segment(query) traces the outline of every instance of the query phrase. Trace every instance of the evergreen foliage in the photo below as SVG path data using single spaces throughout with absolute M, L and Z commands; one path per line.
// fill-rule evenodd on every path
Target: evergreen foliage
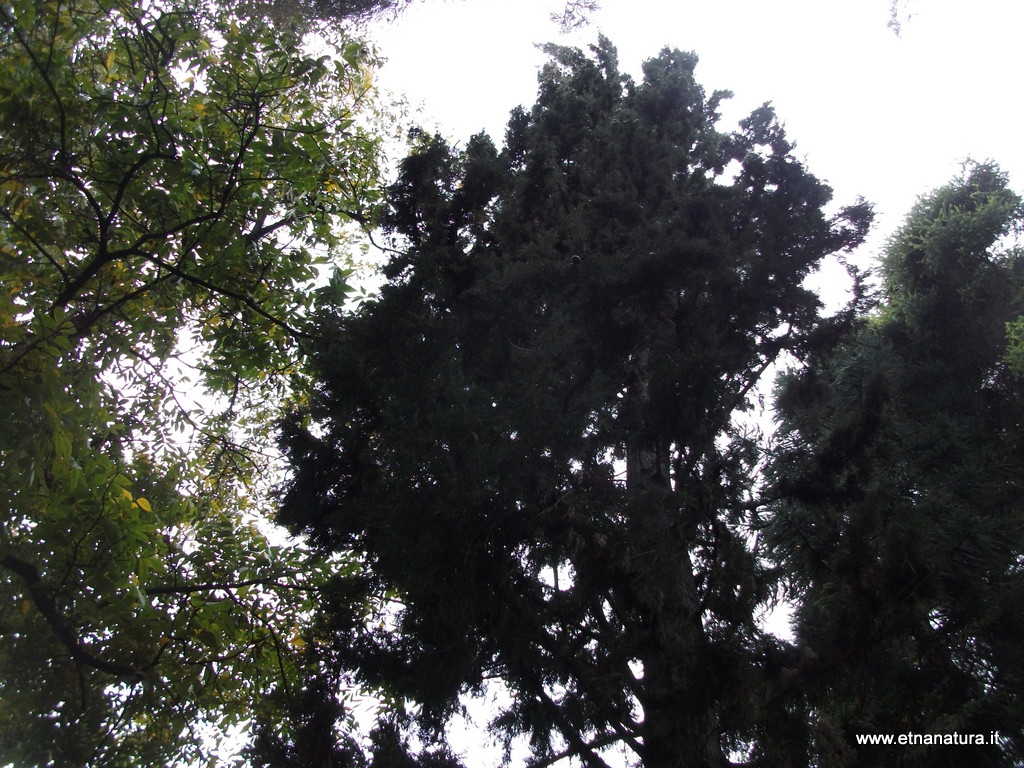
M 781 672 L 796 664 L 791 648 L 757 628 L 758 613 L 772 600 L 776 577 L 760 560 L 749 534 L 759 454 L 756 438 L 733 423 L 768 368 L 783 356 L 808 357 L 843 333 L 851 313 L 823 319 L 819 300 L 803 282 L 824 258 L 860 243 L 871 215 L 863 203 L 829 214 L 830 190 L 804 170 L 768 105 L 753 112 L 733 133 L 718 130 L 716 110 L 725 93 L 706 94 L 694 79 L 695 56 L 668 49 L 646 63 L 639 83 L 619 72 L 613 47 L 604 39 L 591 52 L 550 46 L 535 107 L 512 113 L 502 150 L 480 135 L 460 149 L 421 133 L 392 190 L 387 224 L 397 244 L 379 300 L 322 319 L 317 397 L 283 427 L 283 445 L 294 471 L 282 497 L 280 520 L 325 552 L 357 552 L 363 572 L 337 578 L 314 633 L 322 670 L 344 670 L 391 702 L 390 747 L 399 747 L 411 723 L 436 737 L 464 695 L 499 683 L 510 696 L 491 724 L 500 736 L 530 738 L 535 767 L 574 757 L 587 766 L 605 766 L 603 751 L 623 748 L 647 768 L 725 765 L 739 753 L 770 766 L 807 765 L 807 720 Z M 449 764 L 450 755 L 420 755 L 420 765 Z M 393 755 L 374 764 L 404 765 Z
M 1019 765 L 1024 758 L 1022 558 L 1024 551 L 1024 395 L 1019 377 L 1006 366 L 1006 325 L 1024 310 L 1024 253 L 1006 237 L 1020 226 L 1023 210 L 998 168 L 973 164 L 962 178 L 920 200 L 888 247 L 882 266 L 882 304 L 852 340 L 806 369 L 781 380 L 778 402 L 785 447 L 772 466 L 779 501 L 769 532 L 775 556 L 786 571 L 799 606 L 795 628 L 800 646 L 815 662 L 802 687 L 815 718 L 814 751 L 820 765 Z M 1003 738 L 1002 746 L 889 748 L 856 745 L 857 733 L 990 734 L 995 730 Z

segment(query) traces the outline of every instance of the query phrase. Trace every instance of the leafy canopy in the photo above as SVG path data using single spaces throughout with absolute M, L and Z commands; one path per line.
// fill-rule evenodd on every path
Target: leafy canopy
M 159 765 L 196 758 L 210 741 L 199 732 L 246 722 L 272 685 L 290 689 L 298 630 L 316 575 L 300 552 L 270 545 L 248 511 L 273 457 L 258 449 L 282 400 L 304 391 L 302 349 L 317 291 L 311 286 L 331 263 L 347 263 L 344 221 L 375 203 L 379 136 L 366 132 L 375 112 L 370 76 L 374 58 L 360 42 L 326 31 L 315 53 L 295 29 L 211 7 L 118 0 L 10 0 L 0 5 L 0 424 L 0 498 L 5 512 L 0 528 L 0 756 L 17 765 Z M 344 274 L 337 273 L 326 291 L 345 290 Z

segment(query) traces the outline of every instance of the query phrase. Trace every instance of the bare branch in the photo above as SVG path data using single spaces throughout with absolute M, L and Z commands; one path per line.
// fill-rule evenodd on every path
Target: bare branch
M 119 678 L 140 682 L 145 678 L 144 674 L 130 666 L 107 661 L 96 656 L 82 646 L 76 632 L 61 612 L 56 602 L 45 585 L 37 568 L 30 563 L 9 553 L 0 559 L 0 564 L 21 578 L 35 607 L 47 622 L 74 661 Z
M 289 571 L 277 577 L 269 578 L 257 578 L 234 582 L 221 582 L 194 584 L 170 585 L 161 585 L 144 588 L 143 592 L 149 596 L 153 596 L 165 594 L 193 594 L 201 592 L 218 591 L 229 591 L 250 586 L 270 586 L 282 589 L 305 591 L 315 591 L 317 587 L 303 585 L 291 583 L 283 583 L 276 580 L 301 573 L 297 571 Z

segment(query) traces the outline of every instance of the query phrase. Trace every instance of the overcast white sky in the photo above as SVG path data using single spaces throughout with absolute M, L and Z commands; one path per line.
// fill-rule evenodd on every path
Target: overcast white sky
M 379 82 L 421 108 L 420 123 L 458 141 L 484 129 L 499 143 L 511 108 L 534 103 L 537 70 L 546 59 L 535 44 L 549 42 L 586 46 L 604 32 L 618 48 L 621 68 L 638 77 L 640 64 L 666 46 L 695 51 L 701 59 L 696 75 L 707 91 L 726 88 L 736 95 L 724 112 L 727 128 L 762 102 L 771 101 L 811 171 L 832 185 L 840 203 L 862 196 L 875 204 L 878 216 L 869 251 L 875 253 L 919 195 L 950 180 L 966 158 L 997 160 L 1010 175 L 1016 189 L 1024 190 L 1024 151 L 1021 147 L 1021 84 L 1024 79 L 1024 3 L 1019 0 L 907 0 L 903 8 L 904 21 L 900 38 L 887 27 L 890 0 L 604 0 L 591 25 L 566 38 L 548 17 L 561 7 L 561 0 L 418 0 L 393 22 L 374 28 L 373 36 L 387 60 Z

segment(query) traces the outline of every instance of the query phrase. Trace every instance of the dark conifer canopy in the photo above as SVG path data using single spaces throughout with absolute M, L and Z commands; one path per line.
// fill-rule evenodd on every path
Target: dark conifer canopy
M 513 112 L 502 149 L 481 135 L 457 149 L 436 136 L 419 135 L 392 191 L 386 223 L 398 250 L 385 269 L 388 281 L 377 301 L 323 319 L 319 398 L 285 427 L 283 445 L 294 470 L 279 518 L 326 552 L 356 552 L 361 574 L 338 579 L 336 598 L 323 608 L 320 637 L 333 664 L 395 700 L 415 701 L 419 725 L 438 728 L 459 706 L 459 696 L 499 680 L 512 696 L 493 724 L 501 735 L 529 735 L 538 767 L 573 755 L 589 766 L 602 766 L 601 749 L 624 746 L 647 767 L 721 765 L 742 751 L 770 766 L 806 765 L 806 723 L 777 674 L 788 663 L 786 647 L 757 628 L 755 619 L 774 591 L 748 537 L 758 446 L 732 422 L 769 366 L 786 353 L 803 358 L 831 339 L 848 317 L 822 318 L 819 300 L 803 283 L 823 258 L 859 244 L 871 215 L 862 203 L 830 214 L 830 189 L 806 172 L 767 105 L 727 133 L 716 126 L 721 93 L 707 95 L 694 79 L 695 55 L 667 50 L 645 64 L 640 83 L 619 72 L 613 47 L 604 39 L 589 53 L 551 46 L 534 108 Z M 369 623 L 358 612 L 368 605 L 377 612 Z
M 1021 765 L 1024 735 L 1024 621 L 1021 558 L 1024 548 L 1024 385 L 1005 363 L 1008 324 L 1024 312 L 1024 257 L 1006 238 L 1023 221 L 1020 201 L 994 165 L 971 165 L 961 179 L 921 199 L 890 243 L 882 265 L 883 289 L 881 308 L 866 319 L 857 336 L 805 371 L 784 377 L 778 395 L 785 447 L 772 466 L 781 498 L 768 532 L 777 560 L 789 575 L 798 601 L 798 641 L 820 662 L 804 689 L 816 714 L 814 739 L 823 765 L 936 766 Z M 888 749 L 856 745 L 857 733 L 1000 734 L 999 745 Z

